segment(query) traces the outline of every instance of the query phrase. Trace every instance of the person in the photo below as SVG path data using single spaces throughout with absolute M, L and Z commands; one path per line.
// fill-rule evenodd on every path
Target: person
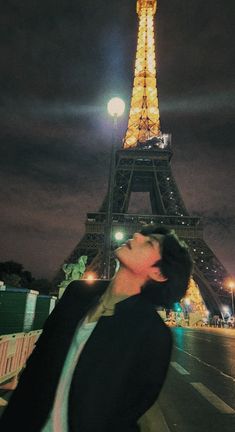
M 17 386 L 0 421 L 0 431 L 5 432 L 20 430 L 27 432 L 135 432 L 140 430 L 138 421 L 157 399 L 165 379 L 170 360 L 172 347 L 172 333 L 156 311 L 156 305 L 169 307 L 184 296 L 192 270 L 192 261 L 186 245 L 180 241 L 173 231 L 151 224 L 146 226 L 129 241 L 116 249 L 115 254 L 120 266 L 111 282 L 99 281 L 93 285 L 88 285 L 85 280 L 72 282 L 45 323 L 43 331 L 28 361 Z

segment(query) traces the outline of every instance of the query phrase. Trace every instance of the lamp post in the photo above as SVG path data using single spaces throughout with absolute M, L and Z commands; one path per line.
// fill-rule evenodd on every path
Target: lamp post
M 231 293 L 232 309 L 232 314 L 234 317 L 234 292 L 235 284 L 235 280 L 231 278 L 227 283 L 227 286 L 231 289 Z
M 109 280 L 110 278 L 110 266 L 111 244 L 112 222 L 113 198 L 114 177 L 115 169 L 115 151 L 117 140 L 117 122 L 118 118 L 124 113 L 125 108 L 125 104 L 123 100 L 117 97 L 113 97 L 108 103 L 107 106 L 108 112 L 113 118 L 113 124 L 112 143 L 110 163 L 109 179 L 108 190 L 108 198 L 106 215 L 106 219 L 104 237 L 104 277 Z
M 116 136 L 117 126 L 117 121 L 118 117 L 122 116 L 124 112 L 125 108 L 125 104 L 123 100 L 117 97 L 113 97 L 108 103 L 107 106 L 108 113 L 113 117 L 113 126 Z

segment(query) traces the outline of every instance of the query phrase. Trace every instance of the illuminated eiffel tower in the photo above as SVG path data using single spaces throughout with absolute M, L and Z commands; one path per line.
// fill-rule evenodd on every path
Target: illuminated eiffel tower
M 88 270 L 95 272 L 98 278 L 106 278 L 114 273 L 114 260 L 111 252 L 119 244 L 114 238 L 115 231 L 121 231 L 125 233 L 125 239 L 130 238 L 134 232 L 139 230 L 143 224 L 152 222 L 172 228 L 188 244 L 195 263 L 194 279 L 199 286 L 201 294 L 209 310 L 213 312 L 222 312 L 223 305 L 230 303 L 230 296 L 223 286 L 223 281 L 229 276 L 226 270 L 203 239 L 203 226 L 200 218 L 190 216 L 186 208 L 172 173 L 170 161 L 172 156 L 171 135 L 161 133 L 156 78 L 155 38 L 154 33 L 154 17 L 156 13 L 157 0 L 137 0 L 137 12 L 139 19 L 138 37 L 131 105 L 127 130 L 123 142 L 122 148 L 115 151 L 113 159 L 109 182 L 109 191 L 98 212 L 88 213 L 85 228 L 85 234 L 66 262 L 76 262 L 81 255 L 88 255 Z M 144 192 L 149 194 L 152 214 L 132 214 L 128 213 L 131 192 Z M 106 231 L 109 218 L 110 231 Z M 110 248 L 107 259 L 107 247 Z M 107 232 L 111 239 L 107 240 Z

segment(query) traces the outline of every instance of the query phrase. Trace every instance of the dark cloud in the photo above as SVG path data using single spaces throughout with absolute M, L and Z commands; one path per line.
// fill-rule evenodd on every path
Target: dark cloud
M 121 0 L 109 2 L 105 0 L 70 0 L 24 1 L 6 0 L 2 6 L 0 25 L 2 31 L 0 80 L 2 84 L 0 107 L 0 148 L 1 250 L 0 260 L 16 259 L 39 276 L 51 276 L 83 235 L 86 212 L 99 210 L 107 188 L 112 126 L 106 111 L 107 100 L 114 95 L 121 95 L 127 102 L 126 116 L 119 123 L 120 145 L 127 124 L 137 35 L 137 18 L 134 0 Z M 174 154 L 172 168 L 186 205 L 191 213 L 204 217 L 206 240 L 230 272 L 234 272 L 234 217 L 235 213 L 234 178 L 235 155 L 234 146 L 234 100 L 235 86 L 233 76 L 234 58 L 232 20 L 235 4 L 233 0 L 175 0 L 159 1 L 156 28 L 159 102 L 160 106 L 162 130 L 172 133 Z M 138 208 L 138 198 L 132 198 L 132 208 Z M 144 209 L 148 204 L 139 199 Z

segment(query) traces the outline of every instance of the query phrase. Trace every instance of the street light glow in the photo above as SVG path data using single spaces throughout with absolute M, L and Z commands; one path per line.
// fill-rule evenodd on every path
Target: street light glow
M 125 105 L 124 101 L 121 98 L 115 97 L 108 102 L 107 107 L 109 114 L 113 117 L 119 117 L 123 114 L 125 109 Z
M 229 288 L 231 291 L 231 299 L 232 313 L 233 317 L 235 315 L 234 300 L 234 296 L 235 282 L 235 278 L 233 277 L 229 277 L 225 279 L 224 283 L 225 287 Z
M 91 272 L 87 274 L 86 278 L 85 278 L 88 283 L 93 283 L 96 278 L 95 276 L 97 276 L 93 273 Z
M 124 236 L 123 232 L 119 231 L 117 232 L 116 232 L 114 236 L 116 240 L 120 241 L 123 240 Z
M 232 278 L 231 278 L 227 280 L 227 284 L 228 288 L 230 288 L 232 291 L 235 287 L 235 280 Z

